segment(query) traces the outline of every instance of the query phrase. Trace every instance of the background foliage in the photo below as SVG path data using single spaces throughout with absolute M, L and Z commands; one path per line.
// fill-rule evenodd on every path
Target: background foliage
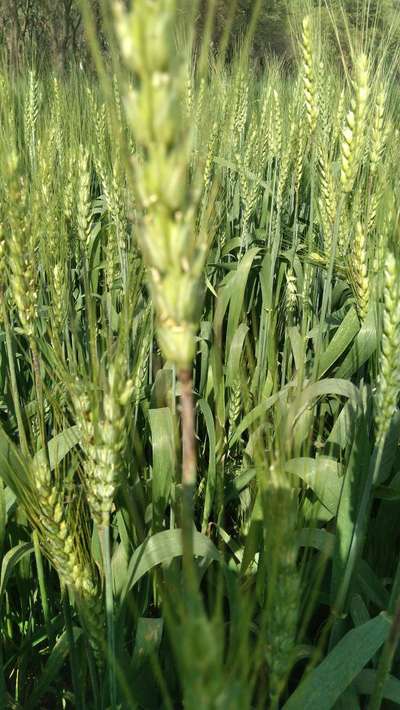
M 85 39 L 80 2 L 76 0 L 0 0 L 0 45 L 10 65 L 18 68 L 22 58 L 39 63 L 53 62 L 55 66 L 64 69 L 72 59 L 77 63 L 87 61 L 90 55 Z M 345 44 L 347 32 L 345 27 L 348 22 L 353 42 L 357 40 L 354 31 L 361 37 L 366 28 L 373 31 L 375 44 L 390 35 L 392 39 L 392 49 L 399 40 L 398 19 L 398 4 L 396 0 L 329 0 L 325 3 L 313 0 L 314 8 L 322 10 L 324 24 L 331 39 L 333 35 L 332 16 Z M 261 4 L 252 52 L 255 59 L 261 62 L 269 53 L 292 59 L 296 46 L 293 41 L 293 33 L 306 8 L 303 1 L 295 0 L 265 0 Z M 254 6 L 252 0 L 237 0 L 234 19 L 231 30 L 231 47 L 235 45 L 248 27 Z M 218 42 L 232 7 L 232 3 L 225 0 L 215 0 L 215 15 L 214 41 Z M 104 48 L 107 44 L 101 29 L 101 0 L 90 0 L 97 23 L 97 31 Z M 210 5 L 209 0 L 200 0 L 197 16 L 200 28 L 203 24 Z M 181 8 L 187 9 L 184 1 Z

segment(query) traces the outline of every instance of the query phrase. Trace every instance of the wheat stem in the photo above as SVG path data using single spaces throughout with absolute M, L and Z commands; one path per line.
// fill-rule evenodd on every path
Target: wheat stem
M 107 525 L 99 530 L 99 535 L 101 544 L 105 577 L 105 591 L 106 609 L 107 631 L 107 645 L 108 649 L 107 656 L 107 662 L 109 682 L 109 687 L 111 706 L 112 710 L 116 710 L 117 706 L 117 696 L 115 666 L 115 640 L 114 617 L 113 584 L 111 561 L 110 536 L 110 529 Z

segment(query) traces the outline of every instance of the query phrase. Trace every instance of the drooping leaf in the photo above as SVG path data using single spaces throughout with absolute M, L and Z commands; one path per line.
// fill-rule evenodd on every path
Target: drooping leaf
M 317 458 L 300 458 L 292 459 L 285 463 L 285 468 L 287 472 L 299 477 L 310 487 L 319 499 L 332 514 L 336 515 L 343 483 L 341 476 L 341 467 L 339 463 L 331 458 L 321 456 Z
M 150 537 L 136 549 L 129 563 L 127 575 L 127 580 L 121 595 L 122 601 L 131 588 L 148 572 L 161 563 L 169 562 L 173 559 L 182 555 L 182 531 L 178 528 L 157 533 Z M 210 539 L 196 530 L 193 534 L 193 544 L 194 556 L 204 558 L 206 564 L 213 561 L 222 562 L 218 551 Z
M 8 582 L 15 566 L 27 555 L 33 551 L 33 547 L 32 543 L 24 542 L 26 543 L 21 542 L 8 551 L 4 556 L 2 561 L 0 577 L 0 606 Z

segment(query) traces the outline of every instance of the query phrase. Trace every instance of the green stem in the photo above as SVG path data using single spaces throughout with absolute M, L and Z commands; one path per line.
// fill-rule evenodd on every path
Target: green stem
M 195 444 L 195 416 L 193 396 L 191 371 L 187 369 L 181 369 L 178 374 L 181 392 L 182 458 L 182 527 L 183 565 L 188 588 L 194 590 L 193 543 L 193 499 L 197 473 L 196 451 Z
M 99 530 L 104 567 L 105 579 L 106 612 L 107 624 L 107 661 L 109 678 L 111 709 L 116 710 L 117 706 L 117 696 L 115 666 L 115 640 L 114 617 L 113 594 L 113 586 L 111 562 L 110 537 L 110 530 L 108 525 Z
M 49 641 L 49 646 L 52 647 L 54 641 L 51 624 L 46 585 L 44 570 L 43 565 L 43 560 L 40 548 L 38 532 L 35 529 L 32 534 L 35 558 L 38 576 L 38 581 L 42 604 L 44 619 Z
M 0 635 L 0 697 L 1 707 L 7 708 L 6 699 L 6 689 L 4 671 L 4 660 L 3 645 L 5 641 L 5 634 L 3 633 L 2 624 L 0 627 L 1 632 Z
M 32 367 L 34 375 L 35 388 L 39 422 L 41 440 L 42 446 L 48 460 L 47 442 L 45 428 L 44 406 L 43 389 L 43 384 L 40 369 L 40 360 L 36 342 L 32 339 L 30 343 L 32 362 Z
M 11 331 L 8 315 L 3 295 L 0 293 L 0 297 L 2 301 L 2 316 L 5 330 L 7 354 L 10 374 L 11 393 L 14 407 L 18 430 L 18 433 L 22 451 L 27 456 L 29 452 L 25 429 L 23 422 L 15 367 Z
M 75 703 L 77 710 L 84 710 L 84 705 L 82 695 L 82 685 L 79 680 L 78 660 L 75 651 L 75 642 L 72 623 L 70 606 L 67 592 L 65 588 L 62 592 L 63 612 L 68 640 L 70 667 L 71 671 L 72 683 L 74 689 Z

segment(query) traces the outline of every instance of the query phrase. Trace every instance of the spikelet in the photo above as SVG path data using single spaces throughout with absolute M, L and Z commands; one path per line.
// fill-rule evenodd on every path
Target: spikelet
M 383 329 L 381 345 L 380 366 L 376 402 L 376 413 L 375 418 L 377 430 L 376 438 L 379 442 L 388 430 L 392 417 L 396 410 L 400 387 L 400 372 L 399 361 L 400 339 L 400 271 L 393 253 L 389 252 L 386 258 L 384 276 L 384 300 Z
M 254 175 L 253 168 L 256 164 L 256 156 L 258 152 L 258 132 L 252 121 L 249 131 L 249 134 L 246 140 L 246 149 L 243 158 L 237 155 L 237 161 L 243 204 L 242 233 L 242 244 L 248 244 L 248 230 L 251 217 L 255 208 L 259 191 L 259 179 L 260 175 Z M 249 173 L 253 174 L 249 177 Z
M 372 128 L 370 156 L 370 171 L 373 176 L 376 173 L 384 148 L 386 137 L 386 133 L 384 123 L 384 119 L 386 100 L 386 94 L 384 86 L 381 85 L 376 101 L 375 109 Z
M 37 314 L 38 298 L 34 257 L 30 243 L 27 219 L 28 214 L 25 210 L 25 191 L 23 187 L 19 189 L 15 187 L 10 190 L 10 198 L 16 200 L 15 205 L 20 203 L 21 214 L 12 214 L 8 244 L 9 266 L 11 271 L 10 282 L 13 297 L 16 305 L 21 326 L 25 334 L 30 338 L 34 336 Z
M 286 273 L 286 301 L 285 305 L 286 317 L 288 323 L 292 322 L 296 312 L 297 308 L 298 299 L 297 286 L 297 280 L 292 267 Z
M 4 231 L 4 226 L 2 222 L 0 222 L 0 296 L 2 299 L 4 291 L 6 280 L 6 243 Z
M 237 74 L 235 92 L 233 99 L 233 107 L 230 131 L 232 136 L 232 144 L 235 154 L 241 145 L 243 140 L 243 136 L 247 121 L 248 109 L 248 96 L 249 90 L 248 81 L 242 68 Z
M 295 145 L 296 123 L 291 119 L 288 139 L 284 150 L 282 154 L 277 187 L 276 202 L 277 211 L 280 213 L 282 207 L 284 192 L 288 177 L 291 164 L 292 156 L 294 153 Z
M 61 169 L 64 164 L 65 159 L 64 140 L 64 123 L 62 115 L 61 101 L 60 94 L 59 85 L 57 77 L 54 77 L 53 82 L 53 92 L 54 100 L 52 110 L 52 125 L 54 129 L 54 135 L 58 161 Z
M 295 193 L 298 195 L 300 189 L 303 173 L 304 163 L 305 141 L 305 134 L 302 115 L 300 117 L 296 151 L 295 172 L 294 185 Z
M 274 157 L 280 158 L 282 150 L 282 114 L 280 101 L 278 92 L 274 89 L 272 98 L 273 108 L 273 112 L 271 116 L 271 151 Z
M 121 97 L 121 93 L 119 87 L 118 78 L 116 74 L 113 74 L 113 88 L 114 100 L 115 112 L 117 117 L 117 121 L 118 129 L 122 132 L 123 125 L 122 112 Z
M 214 121 L 212 128 L 207 150 L 207 156 L 203 174 L 204 194 L 207 195 L 210 187 L 211 183 L 213 168 L 213 163 L 215 155 L 215 150 L 218 134 L 218 123 Z
M 313 269 L 310 263 L 307 262 L 304 267 L 303 284 L 301 295 L 301 301 L 303 312 L 303 317 L 306 318 L 309 312 L 311 304 L 311 294 L 313 279 Z
M 370 233 L 375 229 L 378 208 L 383 194 L 382 188 L 378 185 L 371 195 L 370 200 L 368 207 L 368 227 L 367 232 Z
M 187 73 L 186 90 L 186 109 L 188 117 L 191 118 L 193 114 L 195 101 L 194 96 L 194 81 L 193 74 L 188 67 Z
M 367 245 L 365 232 L 360 222 L 357 222 L 350 268 L 350 278 L 356 300 L 357 309 L 361 322 L 365 319 L 368 311 L 370 292 L 368 272 L 368 264 Z
M 331 122 L 329 116 L 330 94 L 330 88 L 329 83 L 327 80 L 327 74 L 326 67 L 322 61 L 320 61 L 318 69 L 318 94 L 319 112 L 320 124 L 324 137 L 328 138 L 331 127 Z
M 63 329 L 65 324 L 67 305 L 67 296 L 66 287 L 65 270 L 61 264 L 57 262 L 53 269 L 53 279 L 52 302 L 52 310 L 54 321 L 54 331 L 60 333 Z
M 100 416 L 96 422 L 93 417 L 92 402 L 80 384 L 76 384 L 73 400 L 77 419 L 82 434 L 83 446 L 86 456 L 84 471 L 84 479 L 87 497 L 92 516 L 96 523 L 101 527 L 108 527 L 114 496 L 119 484 L 122 467 L 122 455 L 125 443 L 126 419 L 127 405 L 132 395 L 134 387 L 132 380 L 124 380 L 124 369 L 122 365 L 122 361 L 119 357 L 115 363 L 109 367 L 104 394 L 100 408 Z
M 69 587 L 77 597 L 78 604 L 85 624 L 94 653 L 100 664 L 101 650 L 104 643 L 104 620 L 102 611 L 101 598 L 91 567 L 85 556 L 85 552 L 81 541 L 72 531 L 70 520 L 67 516 L 62 495 L 53 482 L 50 470 L 46 463 L 34 459 L 31 471 L 37 503 L 37 513 L 35 517 L 35 524 L 41 537 L 42 545 L 48 557 L 58 572 L 62 585 Z
M 196 104 L 195 119 L 196 125 L 198 128 L 201 124 L 203 113 L 204 104 L 206 89 L 206 81 L 204 77 L 201 77 L 200 82 Z
M 78 235 L 84 253 L 89 243 L 91 229 L 91 212 L 90 189 L 89 157 L 86 149 L 81 146 L 79 158 L 78 181 L 77 208 L 77 213 Z
M 36 129 L 39 110 L 39 93 L 37 77 L 34 70 L 30 70 L 29 75 L 28 94 L 24 112 L 25 132 L 25 139 L 27 143 L 31 165 L 33 165 L 35 160 L 36 142 Z
M 146 316 L 143 320 L 143 326 L 144 335 L 142 339 L 137 360 L 133 391 L 133 399 L 136 408 L 144 395 L 149 366 L 149 358 L 152 342 L 152 331 L 150 319 Z
M 315 132 L 319 113 L 317 80 L 315 74 L 313 55 L 311 27 L 311 18 L 309 15 L 304 18 L 302 28 L 302 42 L 301 46 L 303 58 L 303 77 L 305 100 L 306 114 L 311 133 Z
M 320 143 L 318 155 L 318 163 L 320 182 L 320 190 L 319 205 L 324 231 L 324 246 L 327 257 L 329 260 L 332 250 L 332 235 L 336 217 L 336 209 L 337 209 L 335 188 L 329 160 L 326 154 L 326 148 Z
M 384 268 L 385 262 L 385 258 L 387 246 L 387 234 L 386 229 L 383 229 L 378 232 L 376 246 L 374 251 L 372 268 L 375 279 L 380 279 Z
M 263 176 L 268 159 L 268 155 L 271 139 L 269 121 L 269 94 L 266 94 L 263 100 L 261 113 L 259 130 L 261 146 L 259 157 L 260 165 L 260 174 Z
M 74 157 L 72 153 L 71 153 L 68 159 L 66 169 L 64 181 L 63 204 L 63 208 L 64 216 L 66 220 L 70 221 L 72 217 L 72 210 L 74 199 L 74 162 L 73 164 Z
M 231 438 L 235 430 L 237 421 L 239 418 L 241 411 L 242 402 L 241 387 L 240 377 L 236 377 L 232 384 L 230 392 L 228 412 L 229 428 L 228 439 Z
M 345 115 L 345 92 L 343 88 L 341 92 L 339 98 L 337 111 L 334 122 L 335 140 L 341 140 L 341 136 L 343 128 L 343 123 Z
M 351 109 L 347 115 L 345 125 L 343 130 L 341 148 L 341 183 L 343 191 L 347 193 L 352 191 L 359 167 L 363 152 L 365 137 L 367 106 L 369 91 L 369 74 L 368 61 L 365 54 L 361 54 L 356 62 L 354 86 L 354 97 L 351 103 Z
M 178 369 L 187 369 L 194 358 L 196 343 L 195 338 L 203 300 L 202 277 L 207 248 L 206 235 L 196 230 L 196 210 L 200 199 L 199 176 L 194 173 L 189 181 L 189 169 L 192 157 L 193 133 L 187 123 L 184 101 L 187 68 L 176 51 L 174 30 L 176 18 L 176 3 L 165 0 L 155 4 L 139 0 L 128 13 L 121 2 L 114 3 L 116 31 L 127 67 L 137 75 L 137 83 L 126 99 L 128 120 L 143 155 L 143 161 L 135 160 L 135 170 L 141 205 L 145 213 L 137 236 L 148 270 L 150 289 L 157 316 L 157 335 L 164 357 L 177 365 Z

